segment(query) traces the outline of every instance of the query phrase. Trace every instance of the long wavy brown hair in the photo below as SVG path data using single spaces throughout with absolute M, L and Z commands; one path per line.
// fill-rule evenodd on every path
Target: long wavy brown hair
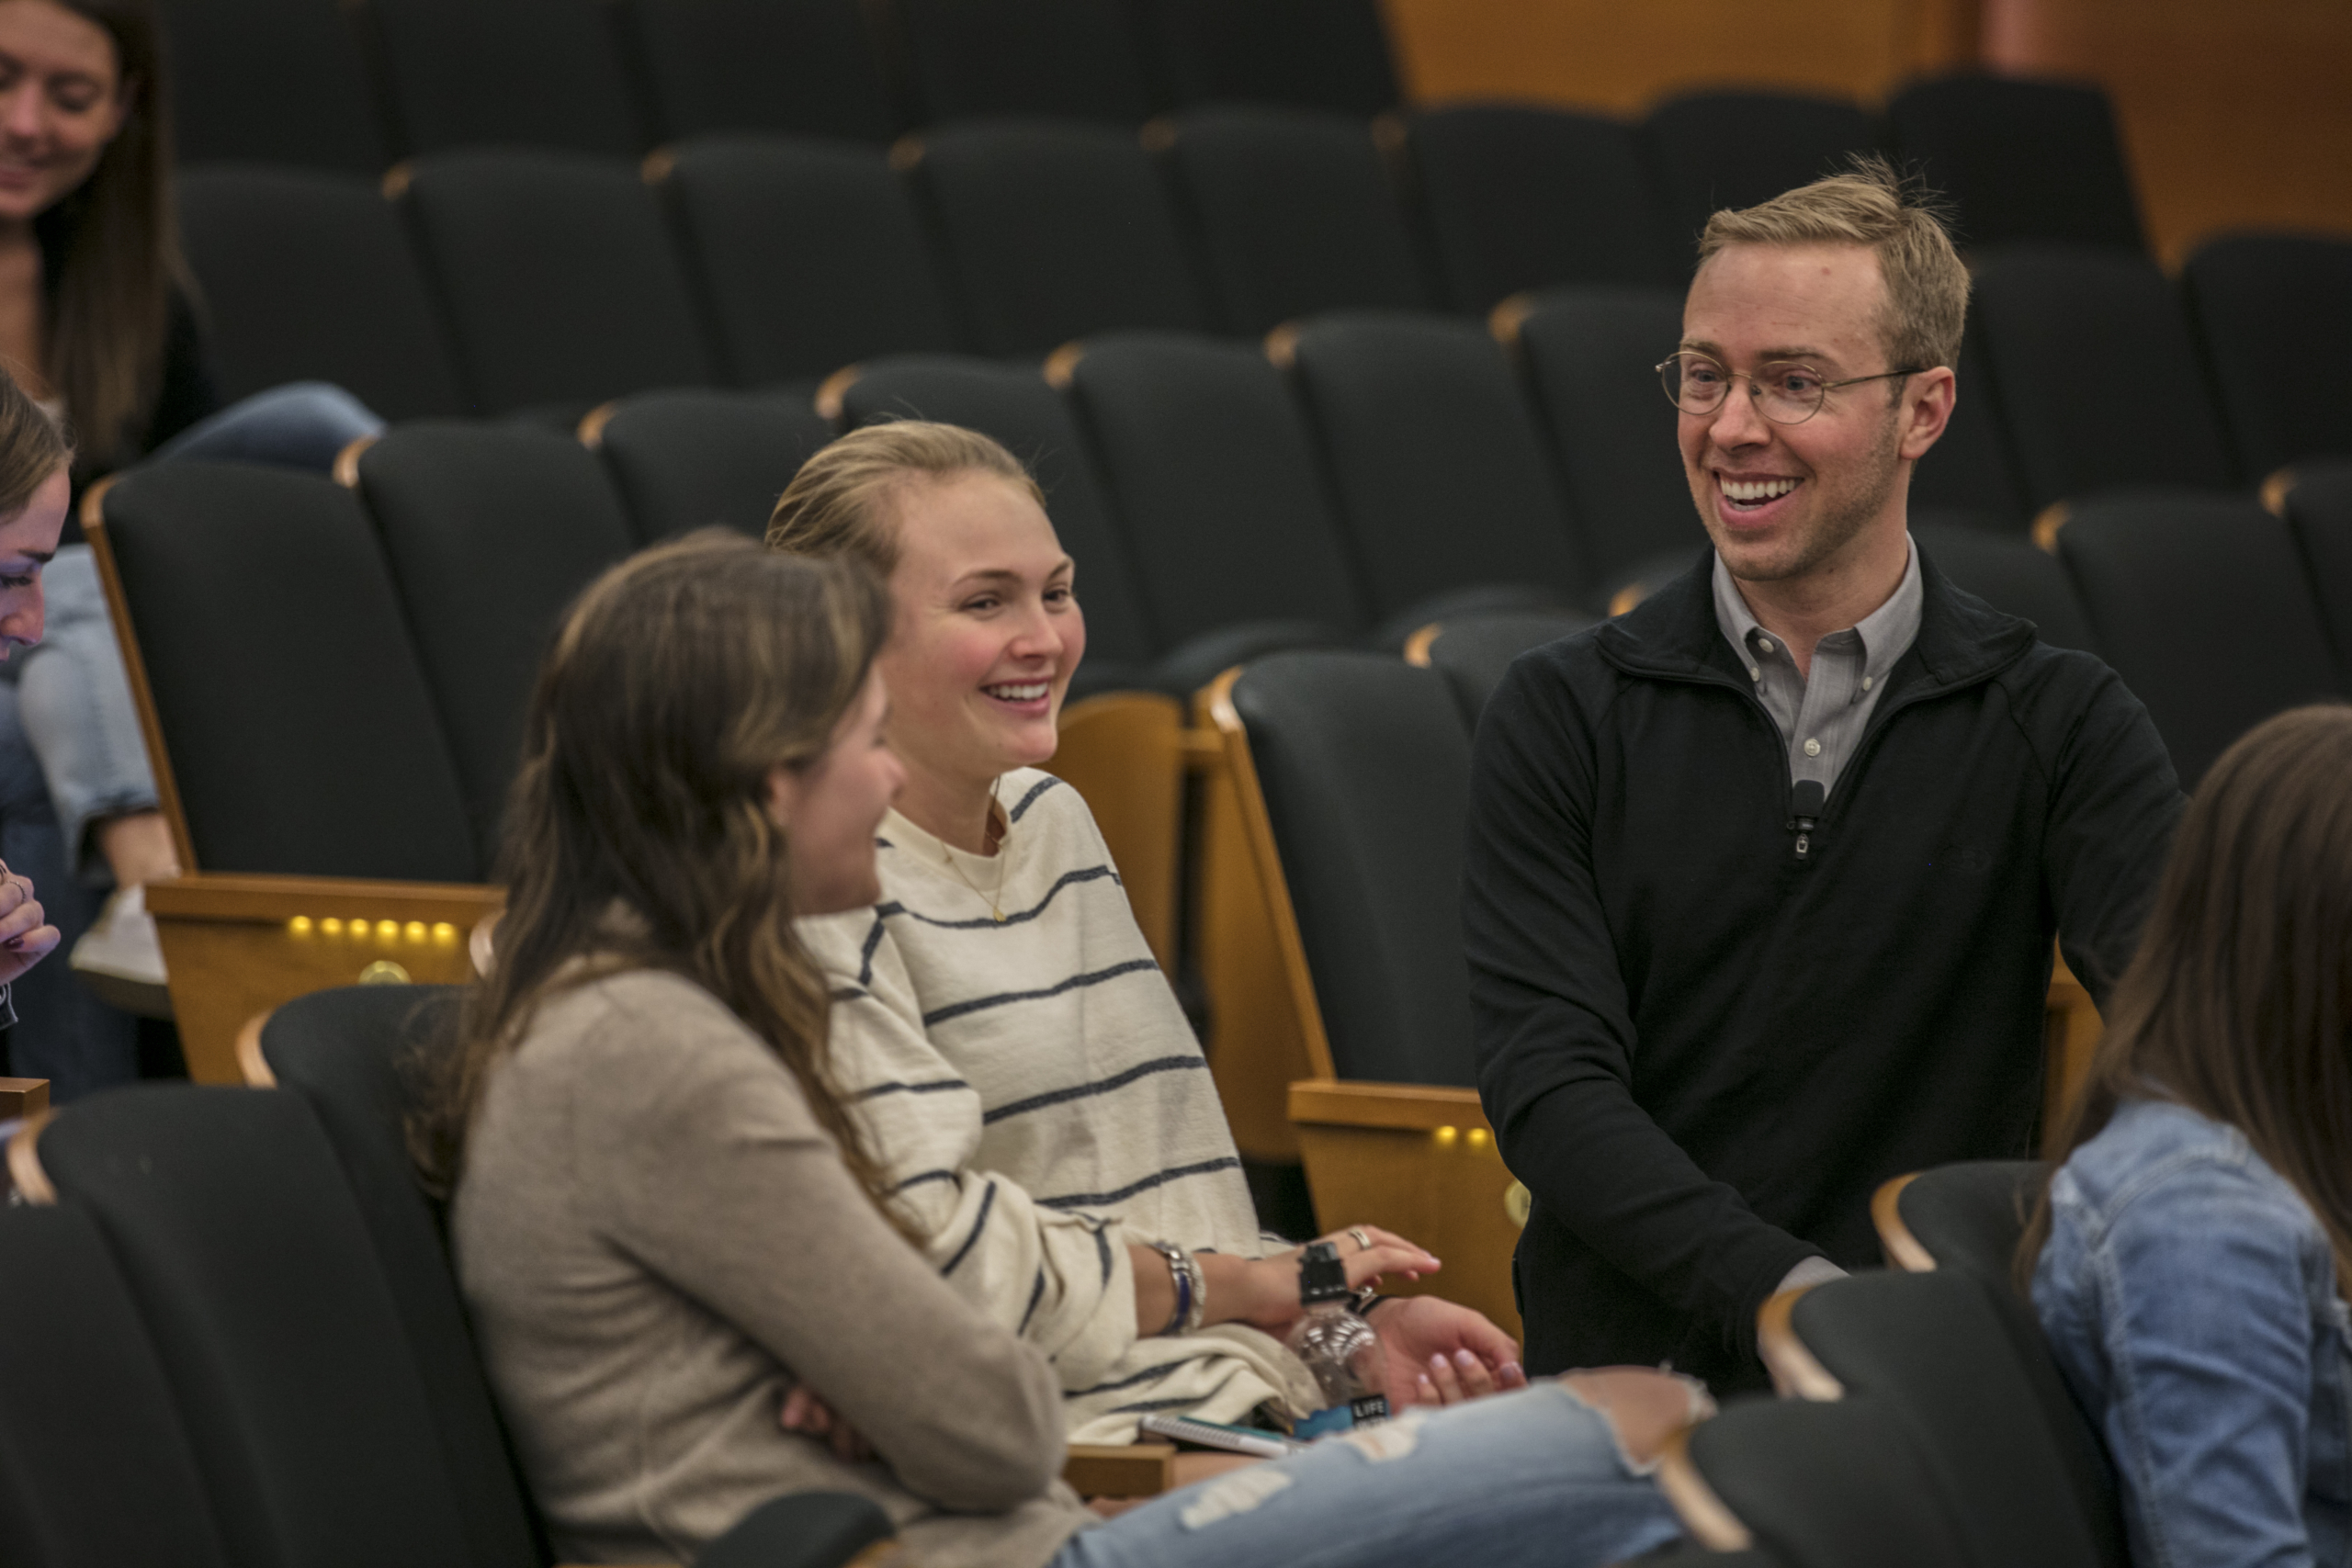
M 889 626 L 888 597 L 869 573 L 852 562 L 806 560 L 770 553 L 746 538 L 711 531 L 649 550 L 606 571 L 574 604 L 542 667 L 528 711 L 523 761 L 509 798 L 500 874 L 509 894 L 492 971 L 466 994 L 454 1032 L 410 1065 L 418 1089 L 409 1140 L 430 1187 L 446 1195 L 460 1178 L 468 1130 L 498 1063 L 527 1032 L 537 1010 L 560 990 L 625 969 L 677 973 L 712 993 L 767 1043 L 792 1075 L 849 1167 L 888 1217 L 878 1169 L 826 1069 L 828 985 L 795 933 L 789 897 L 790 842 L 765 808 L 770 772 L 816 763 L 858 698 Z
M 2352 706 L 2333 705 L 2295 709 L 2261 724 L 2233 745 L 2208 773 L 2186 812 L 2137 953 L 2119 982 L 2086 1085 L 2058 1129 L 2052 1147 L 2059 1161 L 2103 1130 L 2127 1098 L 2167 1098 L 2242 1132 L 2253 1148 L 2308 1204 L 2332 1240 L 2342 1276 L 2352 1260 Z M 2018 1249 L 2018 1277 L 2029 1281 L 2052 1226 L 2046 1183 Z
M 153 0 L 58 0 L 64 7 L 106 30 L 113 43 L 127 116 L 88 179 L 34 220 L 51 274 L 47 279 L 47 378 L 63 400 L 85 459 L 94 468 L 116 466 L 133 455 L 151 420 L 163 378 L 174 289 L 193 300 L 196 289 L 182 252 L 171 180 L 174 161 L 170 102 L 158 17 Z

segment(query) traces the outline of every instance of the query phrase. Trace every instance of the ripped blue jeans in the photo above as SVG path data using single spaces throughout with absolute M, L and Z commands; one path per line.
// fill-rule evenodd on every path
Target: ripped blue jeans
M 1389 1423 L 1324 1440 L 1288 1459 L 1250 1467 L 1167 1495 L 1070 1539 L 1048 1568 L 1380 1568 L 1461 1562 L 1490 1568 L 1598 1568 L 1681 1539 L 1677 1517 L 1648 1475 L 1628 1464 L 1606 1419 L 1564 1386 L 1546 1379 L 1520 1391 L 1441 1410 L 1416 1407 Z

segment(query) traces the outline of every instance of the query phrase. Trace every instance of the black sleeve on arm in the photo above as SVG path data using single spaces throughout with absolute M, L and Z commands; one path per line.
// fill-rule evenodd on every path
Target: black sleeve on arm
M 1521 659 L 1485 710 L 1475 749 L 1463 899 L 1480 1096 L 1507 1163 L 1539 1202 L 1611 1264 L 1655 1292 L 1666 1306 L 1722 1327 L 1728 1344 L 1752 1345 L 1755 1311 L 1791 1269 L 1820 1250 L 1758 1218 L 1734 1188 L 1708 1177 L 1634 1100 L 1630 1087 L 1635 1035 L 1619 963 L 1595 881 L 1590 852 L 1594 754 L 1589 724 L 1565 676 L 1547 658 Z
M 2052 801 L 2044 840 L 2044 873 L 2065 961 L 2103 1011 L 2113 986 L 2132 955 L 2185 802 L 2168 751 L 2143 706 L 2114 672 L 2100 665 L 2085 698 L 2075 705 L 2052 766 Z
M 220 400 L 206 355 L 201 329 L 193 307 L 187 298 L 176 291 L 171 297 L 164 360 L 154 409 L 140 447 L 141 455 L 150 453 L 175 435 L 220 409 Z

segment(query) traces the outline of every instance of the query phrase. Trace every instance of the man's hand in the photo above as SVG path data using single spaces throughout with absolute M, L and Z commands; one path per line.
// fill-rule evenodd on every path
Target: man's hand
M 46 923 L 45 912 L 35 897 L 32 881 L 0 865 L 0 985 L 10 984 L 58 946 L 62 934 L 55 926 Z
M 1520 1348 L 1511 1338 L 1477 1312 L 1430 1295 L 1385 1299 L 1374 1306 L 1370 1321 L 1379 1335 L 1386 1359 L 1387 1391 L 1392 1406 L 1454 1404 L 1525 1385 L 1527 1379 L 1519 1359 Z

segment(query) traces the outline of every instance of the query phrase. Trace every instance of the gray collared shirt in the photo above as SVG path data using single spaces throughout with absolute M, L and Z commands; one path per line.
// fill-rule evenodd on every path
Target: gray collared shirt
M 1918 552 L 1906 535 L 1909 552 L 1905 574 L 1890 599 L 1852 627 L 1823 636 L 1813 652 L 1809 680 L 1781 639 L 1759 626 L 1719 555 L 1712 576 L 1718 626 L 1739 658 L 1787 746 L 1792 783 L 1813 778 L 1829 793 L 1860 740 L 1892 668 L 1915 640 L 1920 623 L 1923 592 Z

